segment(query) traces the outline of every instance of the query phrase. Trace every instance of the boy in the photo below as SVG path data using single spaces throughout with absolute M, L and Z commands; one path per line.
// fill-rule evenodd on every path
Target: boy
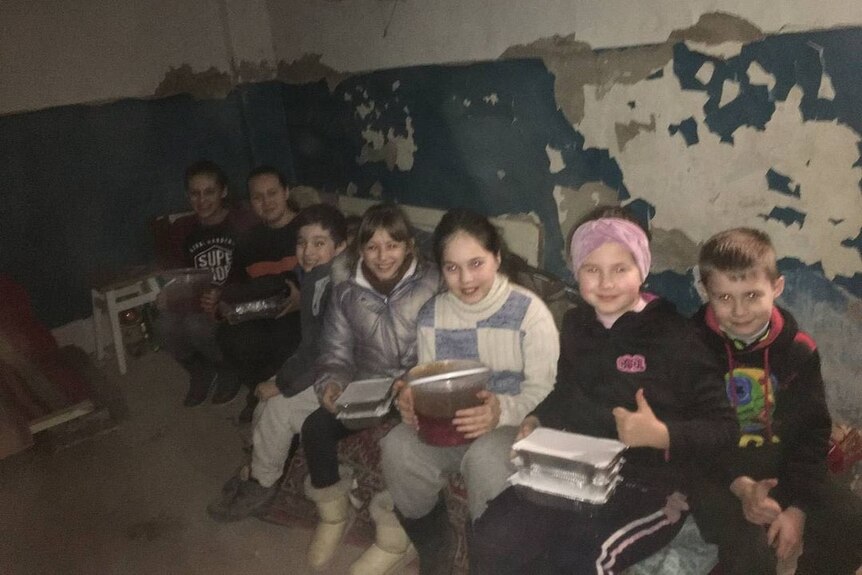
M 251 466 L 242 468 L 238 478 L 230 481 L 225 495 L 207 508 L 210 516 L 219 521 L 239 520 L 261 511 L 276 493 L 277 487 L 294 435 L 300 431 L 305 418 L 320 406 L 312 385 L 314 381 L 312 366 L 317 356 L 324 313 L 331 289 L 330 271 L 332 260 L 346 248 L 346 218 L 335 208 L 324 203 L 303 209 L 295 219 L 298 232 L 296 252 L 301 272 L 301 307 L 302 341 L 295 353 L 287 360 L 273 379 L 257 385 L 255 392 L 260 401 L 255 412 L 253 430 L 253 448 Z
M 185 174 L 185 189 L 197 220 L 194 228 L 184 241 L 183 252 L 186 266 L 212 270 L 215 289 L 224 284 L 230 271 L 237 236 L 251 225 L 251 220 L 239 211 L 230 209 L 226 202 L 228 194 L 226 175 L 219 166 L 209 160 L 201 160 L 189 166 Z M 210 312 L 209 294 L 204 294 L 199 312 L 184 313 L 161 310 L 156 321 L 156 330 L 162 340 L 163 345 L 189 373 L 189 388 L 183 403 L 189 408 L 204 402 L 215 379 L 218 367 L 222 362 L 222 354 L 216 342 L 216 324 Z
M 299 293 L 292 272 L 296 266 L 296 227 L 294 220 L 298 208 L 289 200 L 289 190 L 283 177 L 274 167 L 262 166 L 252 171 L 247 179 L 252 209 L 262 222 L 240 238 L 227 284 L 222 292 L 214 295 L 213 307 L 222 299 L 228 301 L 244 301 L 243 294 L 258 292 L 261 285 L 278 285 L 282 280 L 289 288 L 292 296 L 278 317 L 252 320 L 233 325 L 221 324 L 217 334 L 218 342 L 229 368 L 219 380 L 212 402 L 218 404 L 231 402 L 244 384 L 250 387 L 271 377 L 294 351 L 300 342 Z M 253 395 L 249 395 L 249 401 L 239 418 L 244 421 L 249 421 L 257 401 Z
M 714 235 L 702 247 L 699 259 L 700 277 L 709 302 L 695 316 L 705 342 L 727 366 L 725 378 L 727 395 L 736 410 L 742 433 L 738 446 L 717 461 L 718 478 L 703 482 L 693 495 L 693 510 L 704 539 L 718 545 L 722 573 L 727 575 L 793 573 L 801 553 L 802 573 L 852 573 L 862 562 L 862 502 L 846 489 L 840 489 L 827 478 L 826 457 L 831 426 L 820 368 L 820 360 L 813 338 L 799 330 L 793 317 L 774 303 L 784 289 L 784 279 L 777 270 L 775 251 L 768 235 L 755 229 L 737 228 Z

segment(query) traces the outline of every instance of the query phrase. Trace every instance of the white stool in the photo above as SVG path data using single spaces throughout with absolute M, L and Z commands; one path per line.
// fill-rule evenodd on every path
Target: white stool
M 160 289 L 154 275 L 128 282 L 115 284 L 91 290 L 93 309 L 93 320 L 96 354 L 98 361 L 104 357 L 104 347 L 110 343 L 103 340 L 100 327 L 103 322 L 102 318 L 106 313 L 110 323 L 119 372 L 124 375 L 127 371 L 126 364 L 125 351 L 119 319 L 119 313 L 134 308 L 155 300 Z

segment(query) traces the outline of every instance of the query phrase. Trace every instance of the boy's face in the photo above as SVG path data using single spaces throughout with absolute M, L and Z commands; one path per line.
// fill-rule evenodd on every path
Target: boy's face
M 288 209 L 287 202 L 289 195 L 288 189 L 280 184 L 278 177 L 272 174 L 262 174 L 253 178 L 249 183 L 250 202 L 255 213 L 268 227 L 279 228 L 289 223 L 291 214 Z
M 640 288 L 643 280 L 632 253 L 620 243 L 610 242 L 602 245 L 589 254 L 577 271 L 577 279 L 580 292 L 585 301 L 594 308 L 598 316 L 614 321 L 625 313 L 634 309 L 640 300 Z
M 207 174 L 198 174 L 189 179 L 187 191 L 190 203 L 200 221 L 205 224 L 212 223 L 221 215 L 223 200 L 227 192 L 226 188 L 220 188 L 215 177 Z
M 709 302 L 722 329 L 730 334 L 741 337 L 753 336 L 770 320 L 775 299 L 783 293 L 784 281 L 783 276 L 773 281 L 762 270 L 752 269 L 746 271 L 743 277 L 716 270 L 711 272 L 705 284 Z
M 308 272 L 318 266 L 327 264 L 336 256 L 343 251 L 346 245 L 343 241 L 337 246 L 329 232 L 317 223 L 301 227 L 298 232 L 296 251 L 298 262 L 304 271 Z

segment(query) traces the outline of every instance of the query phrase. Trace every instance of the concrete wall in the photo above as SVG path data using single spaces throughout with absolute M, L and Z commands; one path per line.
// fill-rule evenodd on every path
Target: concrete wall
M 563 273 L 562 238 L 574 219 L 596 202 L 623 201 L 652 221 L 656 255 L 652 285 L 689 311 L 696 303 L 690 271 L 700 241 L 719 229 L 737 225 L 761 226 L 774 237 L 789 284 L 784 301 L 820 341 L 833 409 L 844 417 L 862 422 L 862 395 L 854 388 L 862 369 L 856 343 L 862 335 L 862 218 L 860 140 L 862 133 L 862 3 L 855 1 L 656 1 L 637 13 L 630 1 L 406 0 L 197 0 L 178 2 L 8 0 L 0 4 L 0 120 L 0 198 L 6 207 L 1 234 L 27 244 L 13 255 L 0 253 L 0 263 L 27 281 L 47 315 L 67 321 L 86 314 L 85 270 L 147 257 L 142 219 L 184 203 L 178 174 L 183 163 L 206 154 L 226 164 L 235 182 L 250 165 L 266 160 L 283 166 L 298 182 L 333 191 L 440 207 L 465 204 L 497 214 L 531 212 L 546 225 L 545 265 Z M 43 278 L 32 262 L 59 262 Z M 68 291 L 58 280 L 78 274 Z

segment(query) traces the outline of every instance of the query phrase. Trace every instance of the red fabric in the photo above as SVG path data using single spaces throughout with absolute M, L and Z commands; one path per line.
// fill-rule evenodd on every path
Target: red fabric
M 65 363 L 59 352 L 56 341 L 51 333 L 33 314 L 29 297 L 25 289 L 7 276 L 0 275 L 0 335 L 11 347 L 21 361 L 28 363 L 57 387 L 67 399 L 70 406 L 91 397 L 89 387 L 81 375 Z

